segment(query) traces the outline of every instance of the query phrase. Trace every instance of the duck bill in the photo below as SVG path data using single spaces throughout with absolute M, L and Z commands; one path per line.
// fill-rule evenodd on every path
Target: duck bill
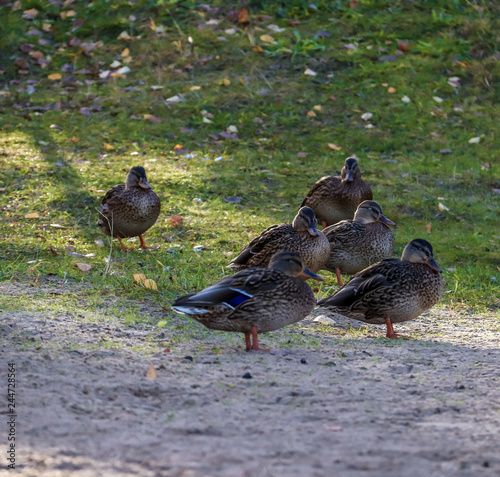
M 383 215 L 380 215 L 377 220 L 377 222 L 379 222 L 385 225 L 390 226 L 396 226 L 396 223 L 387 218 Z
M 353 181 L 354 177 L 352 171 L 347 171 L 346 174 L 346 176 L 344 180 L 345 182 L 350 183 Z
M 440 267 L 436 262 L 433 257 L 429 257 L 428 259 L 423 262 L 428 266 L 434 271 L 438 273 L 443 273 L 443 271 Z
M 152 187 L 147 183 L 146 179 L 142 178 L 140 178 L 139 181 L 139 186 L 144 189 L 152 189 Z
M 310 270 L 306 267 L 304 267 L 302 271 L 298 274 L 298 277 L 303 279 L 306 280 L 310 278 L 320 281 L 324 281 L 324 279 Z
M 308 229 L 309 234 L 314 237 L 316 237 L 320 234 L 319 233 L 313 224 Z

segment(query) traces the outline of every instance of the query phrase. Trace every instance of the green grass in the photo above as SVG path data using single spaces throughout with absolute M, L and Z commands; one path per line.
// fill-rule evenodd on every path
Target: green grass
M 63 8 L 43 1 L 21 1 L 21 8 L 1 7 L 0 48 L 2 58 L 0 132 L 0 280 L 36 280 L 52 275 L 80 282 L 129 300 L 158 300 L 164 307 L 177 296 L 200 289 L 229 273 L 226 263 L 245 243 L 272 223 L 290 222 L 310 186 L 322 175 L 339 172 L 347 155 L 357 154 L 364 177 L 387 216 L 397 222 L 397 255 L 411 238 L 429 238 L 446 276 L 445 305 L 483 311 L 499 307 L 499 199 L 498 140 L 499 8 L 497 2 L 421 1 L 412 3 L 362 0 L 355 10 L 345 2 L 287 2 L 251 1 L 249 26 L 231 22 L 237 2 L 211 2 L 211 10 L 205 11 L 191 1 L 94 2 L 90 8 L 82 1 Z M 147 244 L 161 246 L 159 250 L 122 253 L 114 242 L 109 266 L 105 260 L 111 255 L 107 240 L 96 227 L 99 200 L 109 187 L 123 181 L 130 166 L 142 164 L 162 202 L 162 212 L 156 225 L 146 235 Z M 134 282 L 133 273 L 142 273 L 158 282 L 159 292 L 147 290 Z M 335 280 L 326 272 L 320 295 L 333 288 Z M 230 126 L 237 127 L 237 140 L 218 136 Z M 168 220 L 176 213 L 184 218 L 183 227 L 171 227 Z M 234 194 L 243 200 L 237 206 L 223 200 Z M 75 262 L 92 264 L 90 272 L 79 271 Z M 410 44 L 407 52 L 396 55 L 400 41 Z M 24 11 L 37 8 L 35 19 L 22 18 Z M 175 153 L 178 144 L 197 156 Z M 166 104 L 165 99 L 178 95 L 185 101 Z M 105 76 L 126 65 L 131 72 Z M 450 84 L 449 77 L 460 77 L 459 87 Z M 360 118 L 365 111 L 374 114 L 367 122 Z M 396 56 L 395 61 L 377 61 L 383 56 Z M 285 30 L 278 32 L 267 28 L 271 23 Z M 276 43 L 263 41 L 262 35 L 271 35 Z M 309 67 L 317 76 L 303 75 Z M 61 79 L 48 79 L 52 74 L 61 74 Z M 440 212 L 439 202 L 450 210 Z M 117 38 L 124 31 L 129 39 Z M 203 244 L 201 253 L 192 249 Z

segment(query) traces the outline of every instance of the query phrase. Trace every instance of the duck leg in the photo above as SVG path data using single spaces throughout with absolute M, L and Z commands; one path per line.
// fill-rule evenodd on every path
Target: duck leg
M 148 248 L 150 247 L 146 246 L 143 236 L 141 235 L 143 234 L 139 235 L 140 243 L 140 248 L 143 249 L 150 249 Z
M 119 236 L 115 237 L 119 240 L 122 250 L 122 251 L 127 252 L 130 250 L 126 248 L 123 243 L 120 237 Z
M 393 325 L 390 319 L 389 318 L 385 318 L 385 322 L 387 327 L 387 332 L 386 337 L 389 338 L 396 339 L 402 337 L 394 332 Z
M 253 340 L 252 350 L 265 351 L 271 351 L 268 349 L 264 349 L 259 347 L 258 340 L 258 330 L 256 326 L 252 326 L 251 328 L 251 332 Z
M 252 345 L 250 336 L 252 335 L 249 333 L 243 333 L 245 334 L 245 338 L 246 348 L 247 351 L 252 349 Z
M 343 285 L 342 279 L 341 277 L 341 273 L 339 268 L 336 269 L 336 274 L 338 282 L 338 284 L 341 288 Z

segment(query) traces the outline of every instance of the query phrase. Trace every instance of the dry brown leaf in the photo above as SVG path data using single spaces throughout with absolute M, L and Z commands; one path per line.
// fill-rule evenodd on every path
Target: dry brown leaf
M 88 272 L 93 267 L 89 264 L 84 263 L 80 262 L 77 262 L 76 265 L 78 268 L 84 272 Z
M 110 143 L 103 142 L 103 144 L 106 150 L 111 151 L 111 150 L 115 150 L 115 147 L 109 144 Z
M 146 278 L 147 277 L 143 274 L 139 273 L 135 274 L 133 274 L 133 277 L 136 282 L 140 284 L 142 284 Z
M 357 0 L 350 0 L 349 3 L 350 8 L 355 9 L 359 7 L 359 1 Z
M 143 286 L 148 289 L 152 289 L 153 290 L 158 291 L 158 289 L 157 285 L 155 281 L 151 279 L 145 279 L 143 283 Z
M 149 121 L 156 124 L 160 124 L 162 122 L 161 119 L 153 115 L 149 114 L 144 114 L 144 118 Z
M 24 216 L 27 219 L 34 219 L 39 218 L 39 214 L 35 212 L 33 213 L 29 213 Z
M 183 217 L 177 214 L 170 218 L 169 225 L 176 227 L 177 226 L 182 226 L 183 224 Z
M 63 76 L 59 73 L 54 73 L 47 76 L 47 78 L 51 80 L 60 80 L 62 77 Z
M 313 108 L 314 110 L 319 112 L 322 111 L 322 106 L 320 105 L 315 105 Z
M 393 87 L 389 87 L 387 91 L 387 92 L 391 94 L 396 93 L 397 90 Z
M 315 117 L 318 115 L 313 111 L 311 110 L 307 112 L 307 117 L 310 119 Z
M 150 363 L 148 367 L 148 369 L 146 375 L 147 378 L 157 378 L 157 373 L 153 364 L 154 363 Z
M 429 235 L 431 232 L 432 226 L 431 224 L 427 224 L 425 225 L 426 231 Z
M 130 52 L 128 48 L 126 48 L 121 52 L 121 56 L 124 57 L 125 57 L 129 56 Z
M 340 151 L 342 149 L 341 146 L 336 145 L 332 143 L 328 143 L 328 147 L 331 149 L 338 151 Z
M 71 140 L 74 144 L 75 143 L 79 141 L 79 138 L 78 138 L 74 136 L 71 138 Z
M 30 57 L 34 58 L 35 59 L 39 59 L 44 57 L 44 53 L 39 51 L 34 51 L 29 53 Z
M 248 16 L 249 18 L 249 13 L 248 9 L 244 8 L 240 8 L 238 11 L 237 20 L 237 22 L 241 24 L 245 24 L 249 23 Z

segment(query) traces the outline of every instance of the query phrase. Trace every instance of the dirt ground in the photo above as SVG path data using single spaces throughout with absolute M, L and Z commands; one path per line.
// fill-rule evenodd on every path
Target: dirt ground
M 106 322 L 91 322 L 72 312 L 36 311 L 0 312 L 2 383 L 6 383 L 7 362 L 16 364 L 17 438 L 16 470 L 8 474 L 37 477 L 158 476 L 240 476 L 445 477 L 500 476 L 500 315 L 475 316 L 436 309 L 407 324 L 395 325 L 396 330 L 414 338 L 406 341 L 384 339 L 384 327 L 366 325 L 333 315 L 332 325 L 321 325 L 309 318 L 296 325 L 262 336 L 262 345 L 279 341 L 273 353 L 243 351 L 243 336 L 228 340 L 225 333 L 208 332 L 199 324 L 201 338 L 176 342 L 168 352 L 166 346 L 173 331 L 159 330 L 152 324 L 126 326 L 111 315 Z M 1 475 L 7 475 L 5 454 L 7 429 L 3 427 Z M 19 287 L 3 282 L 0 292 L 6 295 L 19 293 Z M 120 346 L 108 348 L 102 338 L 103 332 Z M 160 307 L 155 305 L 153 324 L 163 315 Z M 151 362 L 158 376 L 145 377 Z M 148 340 L 153 342 L 150 352 L 140 347 Z M 67 293 L 62 287 L 52 286 L 54 293 Z M 293 344 L 285 348 L 287 337 Z M 324 313 L 315 310 L 313 317 Z

